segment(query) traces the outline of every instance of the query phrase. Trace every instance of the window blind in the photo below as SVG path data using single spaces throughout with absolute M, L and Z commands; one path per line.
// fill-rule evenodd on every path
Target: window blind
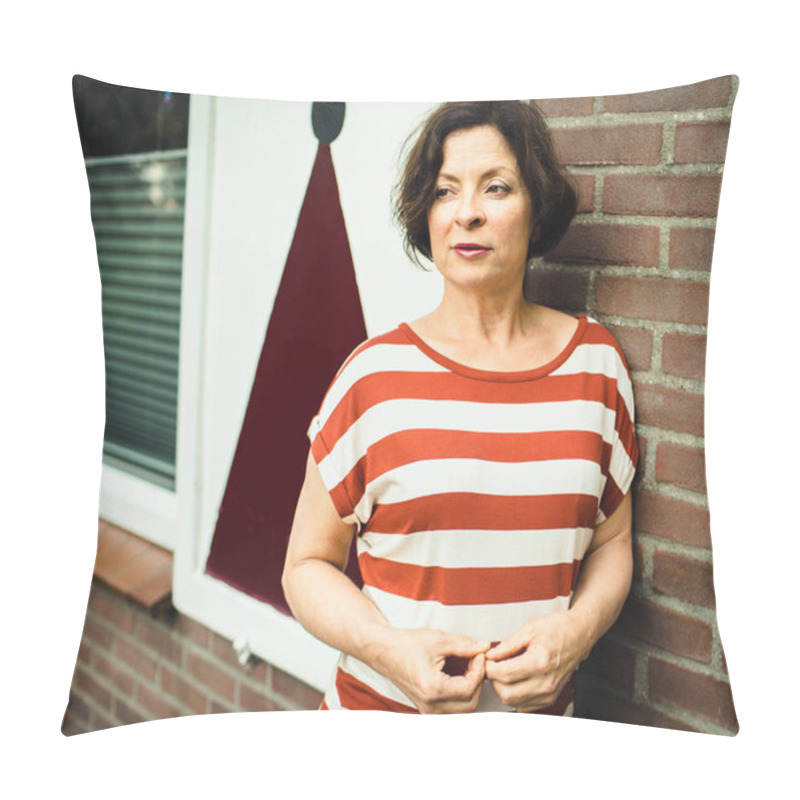
M 106 421 L 103 458 L 109 463 L 164 486 L 174 489 L 178 386 L 181 282 L 185 196 L 186 149 L 85 159 L 91 198 L 91 214 L 95 235 L 102 288 L 102 306 L 106 380 Z

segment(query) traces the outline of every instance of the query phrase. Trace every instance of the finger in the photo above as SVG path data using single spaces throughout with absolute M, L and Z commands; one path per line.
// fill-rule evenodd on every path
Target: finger
M 442 638 L 440 650 L 448 656 L 458 656 L 470 658 L 480 653 L 484 653 L 491 647 L 491 643 L 483 641 L 476 641 L 470 636 L 449 634 Z
M 499 661 L 520 655 L 527 647 L 531 640 L 531 634 L 523 630 L 519 630 L 492 646 L 486 653 L 487 658 L 491 661 Z
M 441 700 L 470 701 L 481 690 L 485 672 L 485 656 L 481 653 L 474 657 L 470 662 L 466 672 L 462 675 L 452 677 L 443 675 L 443 681 L 441 685 Z

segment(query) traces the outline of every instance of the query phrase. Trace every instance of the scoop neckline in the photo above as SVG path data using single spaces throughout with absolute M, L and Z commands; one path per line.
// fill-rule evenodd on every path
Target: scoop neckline
M 499 371 L 485 370 L 462 364 L 446 356 L 433 348 L 423 339 L 404 321 L 397 328 L 419 349 L 432 360 L 453 372 L 472 378 L 480 380 L 511 382 L 531 380 L 546 376 L 565 362 L 576 348 L 582 337 L 589 321 L 585 314 L 577 317 L 578 324 L 572 336 L 567 344 L 557 356 L 549 362 L 533 369 L 517 371 Z

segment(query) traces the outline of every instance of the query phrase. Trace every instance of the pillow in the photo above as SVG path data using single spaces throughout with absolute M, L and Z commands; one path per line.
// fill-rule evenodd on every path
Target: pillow
M 390 191 L 404 139 L 433 106 L 428 103 L 298 103 L 178 94 L 113 86 L 76 75 L 73 92 L 89 184 L 102 287 L 107 410 L 97 563 L 63 732 L 73 734 L 144 720 L 225 711 L 317 708 L 332 670 L 332 656 L 291 619 L 279 579 L 308 446 L 307 427 L 341 362 L 360 341 L 427 313 L 437 302 L 441 279 L 409 265 L 391 220 Z M 579 670 L 573 714 L 580 717 L 729 735 L 739 730 L 716 619 L 704 453 L 704 383 L 709 284 L 716 217 L 736 79 L 732 75 L 665 90 L 628 95 L 535 100 L 548 119 L 560 158 L 577 189 L 578 215 L 554 251 L 534 262 L 526 275 L 526 295 L 540 303 L 600 321 L 620 343 L 632 375 L 640 456 L 634 488 L 634 583 L 620 618 Z M 358 582 L 357 560 L 351 557 L 349 575 Z

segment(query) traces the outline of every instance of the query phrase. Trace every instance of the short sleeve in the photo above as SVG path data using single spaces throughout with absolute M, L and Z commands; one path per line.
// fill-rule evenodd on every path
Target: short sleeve
M 352 381 L 352 370 L 347 370 L 347 361 L 328 390 L 317 415 L 312 419 L 308 431 L 312 456 L 317 465 L 324 484 L 341 519 L 360 528 L 369 516 L 364 509 L 365 484 L 363 471 L 366 448 L 359 419 L 358 385 Z
M 600 502 L 596 523 L 598 524 L 613 514 L 620 504 L 631 487 L 635 475 L 639 454 L 635 433 L 635 411 L 631 376 L 622 352 L 618 345 L 612 340 L 616 356 L 613 360 L 616 386 L 616 394 L 614 406 L 614 426 L 608 463 L 605 487 Z

